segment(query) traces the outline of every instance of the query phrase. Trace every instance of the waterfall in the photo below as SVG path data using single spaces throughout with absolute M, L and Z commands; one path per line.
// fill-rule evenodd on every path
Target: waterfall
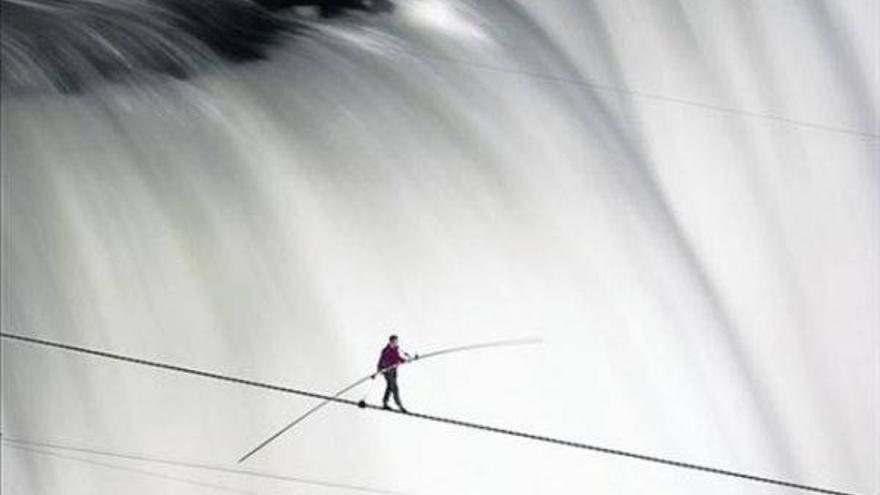
M 669 2 L 464 0 L 396 0 L 393 11 L 346 10 L 324 18 L 305 6 L 268 12 L 247 1 L 2 1 L 2 328 L 12 332 L 329 393 L 371 371 L 388 333 L 397 332 L 404 348 L 416 350 L 519 337 L 540 337 L 543 347 L 451 358 L 400 371 L 401 392 L 408 408 L 861 493 L 877 492 L 880 446 L 880 184 L 878 180 L 880 7 L 874 2 L 695 0 Z M 412 493 L 784 493 L 774 489 L 380 415 L 330 406 L 261 453 L 254 465 L 268 471 Z M 2 341 L 2 435 L 227 464 L 314 403 Z M 200 487 L 3 448 L 3 493 L 203 493 Z M 198 472 L 196 479 L 250 492 L 283 493 L 281 483 Z

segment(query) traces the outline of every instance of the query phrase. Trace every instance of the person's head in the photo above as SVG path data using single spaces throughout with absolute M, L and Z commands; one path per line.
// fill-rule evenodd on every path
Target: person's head
M 391 334 L 389 338 L 389 345 L 393 347 L 397 347 L 398 343 L 398 336 L 394 334 Z

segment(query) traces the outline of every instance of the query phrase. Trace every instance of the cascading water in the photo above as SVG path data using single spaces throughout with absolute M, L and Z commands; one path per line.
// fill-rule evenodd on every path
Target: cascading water
M 434 348 L 521 336 L 541 336 L 544 346 L 448 360 L 401 371 L 402 393 L 409 408 L 860 493 L 879 491 L 880 301 L 877 54 L 879 8 L 875 2 L 684 0 L 676 2 L 399 0 L 393 12 L 351 11 L 328 19 L 283 9 L 271 14 L 243 1 L 200 3 L 143 0 L 62 2 L 14 0 L 3 4 L 2 227 L 2 328 L 13 332 L 326 392 L 370 371 L 389 329 L 395 328 L 406 348 Z M 774 488 L 330 406 L 254 460 L 265 471 L 413 493 L 788 493 Z M 2 433 L 12 437 L 228 464 L 313 402 L 2 342 Z M 203 493 L 209 488 L 3 447 L 3 493 Z M 258 493 L 288 493 L 284 482 L 151 466 L 156 472 Z

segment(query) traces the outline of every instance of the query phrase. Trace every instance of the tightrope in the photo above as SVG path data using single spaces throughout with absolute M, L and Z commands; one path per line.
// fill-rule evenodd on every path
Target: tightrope
M 526 339 L 518 339 L 488 342 L 444 349 L 426 353 L 413 359 L 391 365 L 367 375 L 344 387 L 333 394 L 332 398 L 341 398 L 343 394 L 374 378 L 378 375 L 397 368 L 402 365 L 442 355 L 496 347 L 507 347 L 541 343 L 540 339 L 528 338 Z M 237 461 L 241 463 L 249 458 L 286 432 L 313 414 L 332 402 L 331 400 L 324 400 L 311 408 L 293 420 L 249 451 Z
M 243 385 L 333 402 L 373 410 L 504 435 L 545 443 L 617 456 L 739 479 L 831 495 L 856 495 L 855 493 L 829 489 L 772 478 L 664 458 L 541 435 L 415 412 L 404 413 L 396 410 L 387 410 L 375 405 L 360 405 L 355 401 L 309 391 L 262 382 L 234 377 L 206 371 L 143 359 L 15 334 L 4 333 L 0 332 L 0 337 L 43 346 L 55 348 L 171 371 Z

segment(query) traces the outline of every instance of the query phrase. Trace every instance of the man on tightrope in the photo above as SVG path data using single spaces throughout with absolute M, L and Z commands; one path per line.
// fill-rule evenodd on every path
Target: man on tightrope
M 377 367 L 377 372 L 371 376 L 374 378 L 381 372 L 384 376 L 387 383 L 383 398 L 383 409 L 390 409 L 388 404 L 389 398 L 393 395 L 394 400 L 401 412 L 406 413 L 408 412 L 401 403 L 397 381 L 397 368 L 398 366 L 411 360 L 418 359 L 418 354 L 411 356 L 405 352 L 401 354 L 401 351 L 398 345 L 398 339 L 397 335 L 391 335 L 386 346 L 382 350 Z

